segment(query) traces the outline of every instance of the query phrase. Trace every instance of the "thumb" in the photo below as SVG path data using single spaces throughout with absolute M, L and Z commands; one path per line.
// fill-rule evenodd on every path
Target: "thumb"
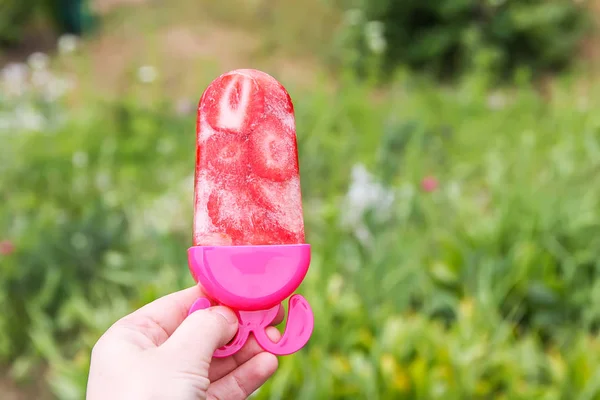
M 201 361 L 210 362 L 215 350 L 225 345 L 232 340 L 237 332 L 238 326 L 238 319 L 235 313 L 226 307 L 218 306 L 210 308 L 198 310 L 190 314 L 180 325 L 169 338 L 161 347 L 161 349 L 180 359 L 190 359 L 194 362 Z

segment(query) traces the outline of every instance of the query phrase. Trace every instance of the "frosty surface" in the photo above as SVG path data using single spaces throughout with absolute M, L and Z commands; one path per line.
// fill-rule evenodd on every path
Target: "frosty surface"
M 305 243 L 294 112 L 290 97 L 281 84 L 268 74 L 255 70 L 236 70 L 221 76 L 211 83 L 200 100 L 197 119 L 197 158 L 195 176 L 195 199 L 193 241 L 193 246 L 268 245 Z

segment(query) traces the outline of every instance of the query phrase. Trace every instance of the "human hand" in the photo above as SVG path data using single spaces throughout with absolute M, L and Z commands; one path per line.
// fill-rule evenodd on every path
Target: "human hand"
M 93 348 L 87 390 L 87 400 L 131 400 L 167 399 L 188 400 L 221 399 L 235 400 L 245 399 L 268 380 L 276 372 L 278 365 L 277 357 L 262 350 L 252 337 L 241 350 L 233 356 L 221 359 L 213 358 L 213 352 L 233 339 L 238 329 L 238 318 L 230 309 L 219 306 L 197 311 L 187 316 L 188 311 L 196 299 L 205 296 L 198 285 L 158 299 L 116 322 L 98 341 Z M 282 336 L 275 327 L 268 327 L 267 332 L 272 340 L 277 341 Z M 273 324 L 281 322 L 283 318 L 282 311 Z

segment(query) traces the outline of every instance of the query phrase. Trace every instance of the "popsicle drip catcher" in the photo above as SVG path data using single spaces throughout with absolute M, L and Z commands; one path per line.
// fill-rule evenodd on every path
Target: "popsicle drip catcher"
M 207 308 L 215 304 L 225 305 L 235 311 L 239 321 L 239 329 L 233 340 L 227 345 L 217 350 L 213 356 L 221 358 L 229 356 L 240 350 L 252 334 L 263 349 L 276 355 L 288 355 L 300 350 L 309 341 L 314 325 L 314 318 L 310 306 L 304 297 L 293 293 L 299 286 L 308 272 L 311 254 L 310 245 L 305 244 L 281 245 L 211 246 L 194 246 L 188 249 L 188 262 L 190 271 L 196 282 L 201 285 L 208 298 L 200 298 L 194 303 L 189 312 Z M 274 343 L 266 334 L 266 330 L 278 315 L 283 301 L 288 298 L 288 316 L 285 330 L 281 339 Z

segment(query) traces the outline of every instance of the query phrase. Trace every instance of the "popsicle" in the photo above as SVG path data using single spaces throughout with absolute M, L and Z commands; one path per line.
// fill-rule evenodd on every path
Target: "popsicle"
M 194 245 L 236 245 L 299 244 L 304 242 L 304 230 L 293 104 L 287 92 L 280 83 L 266 73 L 254 70 L 236 70 L 222 76 L 211 83 L 200 100 L 197 123 L 197 155 L 195 188 Z
M 301 349 L 309 341 L 314 323 L 313 315 L 307 300 L 294 292 L 305 278 L 310 262 L 310 247 L 305 240 L 294 108 L 288 92 L 276 79 L 261 71 L 250 69 L 240 69 L 223 74 L 211 83 L 201 97 L 198 108 L 196 132 L 196 157 L 193 234 L 193 245 L 188 251 L 189 269 L 196 282 L 200 284 L 207 296 L 196 301 L 190 312 L 220 303 L 235 310 L 240 322 L 237 336 L 232 342 L 215 353 L 215 357 L 226 357 L 240 350 L 252 333 L 264 349 L 278 355 L 291 354 Z M 285 331 L 280 341 L 273 343 L 264 331 L 275 319 L 283 301 L 289 297 L 289 313 Z

